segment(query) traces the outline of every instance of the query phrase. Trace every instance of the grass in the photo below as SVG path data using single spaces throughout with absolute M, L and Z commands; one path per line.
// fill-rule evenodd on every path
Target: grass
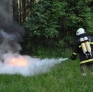
M 0 92 L 92 92 L 93 90 L 93 76 L 91 75 L 87 75 L 86 77 L 82 77 L 80 73 L 79 61 L 78 59 L 75 61 L 70 60 L 64 61 L 60 64 L 59 64 L 52 68 L 50 72 L 47 73 L 34 76 L 30 76 L 26 77 L 19 75 L 16 74 L 14 75 L 1 74 L 0 77 Z

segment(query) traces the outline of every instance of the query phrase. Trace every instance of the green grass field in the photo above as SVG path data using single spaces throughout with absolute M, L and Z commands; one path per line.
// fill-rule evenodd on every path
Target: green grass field
M 0 92 L 93 92 L 93 76 L 91 75 L 87 75 L 86 77 L 82 77 L 80 73 L 79 60 L 73 61 L 71 60 L 67 60 L 53 67 L 50 71 L 50 72 L 42 74 L 41 74 L 34 76 L 25 77 L 20 75 L 7 75 L 1 74 L 0 77 Z

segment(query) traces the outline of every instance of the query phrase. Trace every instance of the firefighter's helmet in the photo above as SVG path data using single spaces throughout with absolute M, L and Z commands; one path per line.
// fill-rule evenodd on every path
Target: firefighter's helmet
M 83 28 L 79 28 L 76 32 L 76 36 L 77 34 L 78 36 L 86 32 L 85 31 Z

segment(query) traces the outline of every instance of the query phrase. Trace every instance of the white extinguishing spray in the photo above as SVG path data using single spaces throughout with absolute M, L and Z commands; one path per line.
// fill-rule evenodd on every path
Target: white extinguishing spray
M 91 51 L 91 47 L 89 42 L 88 37 L 83 37 L 85 38 L 80 38 L 81 45 L 83 52 L 86 56 L 88 59 L 88 56 L 92 56 Z

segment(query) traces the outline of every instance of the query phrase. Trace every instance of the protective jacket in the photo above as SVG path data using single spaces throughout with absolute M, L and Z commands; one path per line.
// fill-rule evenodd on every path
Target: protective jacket
M 78 52 L 79 54 L 80 60 L 80 64 L 88 63 L 93 62 L 93 37 L 91 36 L 89 36 L 84 33 L 84 34 L 79 35 L 74 45 L 74 50 L 72 56 L 76 57 L 77 55 Z M 91 57 L 86 57 L 86 56 L 83 52 L 81 45 L 80 38 L 85 38 L 83 37 L 88 37 L 89 41 L 88 39 L 91 49 Z

